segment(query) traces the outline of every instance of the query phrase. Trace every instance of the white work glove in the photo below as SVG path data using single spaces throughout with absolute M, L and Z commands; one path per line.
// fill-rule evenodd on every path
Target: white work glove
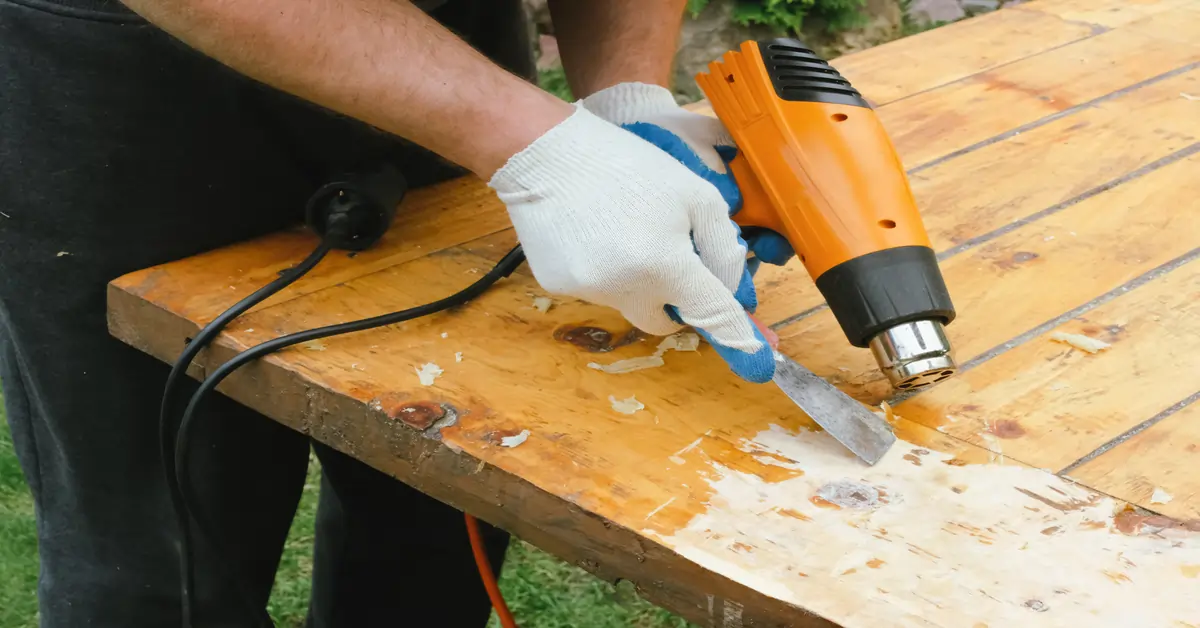
M 669 90 L 661 86 L 634 82 L 627 82 L 612 86 L 595 93 L 582 100 L 583 106 L 605 120 L 628 129 L 629 125 L 648 124 L 659 127 L 683 140 L 708 169 L 721 174 L 726 173 L 726 166 L 717 148 L 730 149 L 729 159 L 735 144 L 725 127 L 717 118 L 692 112 L 680 107 Z
M 736 155 L 736 146 L 726 128 L 717 118 L 688 111 L 677 104 L 671 92 L 662 86 L 633 82 L 616 84 L 582 100 L 585 107 L 602 118 L 629 130 L 662 148 L 716 187 L 728 203 L 731 216 L 741 209 L 741 193 L 725 165 Z M 796 254 L 786 239 L 775 231 L 759 228 L 745 228 L 742 234 L 754 256 L 750 268 L 753 273 L 759 260 L 780 266 L 786 263 Z
M 599 118 L 577 103 L 574 113 L 510 159 L 488 182 L 505 204 L 536 279 L 548 292 L 572 296 L 619 310 L 632 324 L 651 335 L 673 334 L 684 322 L 738 356 L 769 364 L 748 374 L 733 369 L 752 381 L 765 381 L 763 368 L 774 374 L 771 350 L 734 295 L 745 274 L 746 250 L 729 218 L 729 208 L 720 191 L 666 153 L 632 133 Z M 679 320 L 667 315 L 669 305 Z

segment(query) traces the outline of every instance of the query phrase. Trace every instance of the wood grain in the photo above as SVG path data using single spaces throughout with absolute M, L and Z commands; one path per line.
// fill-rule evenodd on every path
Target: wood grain
M 832 64 L 855 85 L 874 106 L 882 106 L 912 95 L 925 91 L 1092 36 L 1096 29 L 1085 23 L 1066 23 L 1060 18 L 1032 11 L 1001 10 L 921 33 L 886 45 L 869 48 L 833 60 Z
M 1200 70 L 1193 70 L 1063 117 L 1022 134 L 1010 137 L 909 176 L 910 182 L 934 249 L 945 257 L 961 254 L 980 238 L 1062 204 L 1120 182 L 1200 141 L 1200 116 L 1195 116 L 1196 103 L 1181 97 L 1180 93 L 1200 93 Z M 822 304 L 823 300 L 803 266 L 794 261 L 783 267 L 764 265 L 755 277 L 761 300 L 759 317 L 773 324 Z
M 901 155 L 907 168 L 917 168 L 964 148 L 1093 101 L 1200 61 L 1200 5 L 1190 4 L 1167 13 L 1150 16 L 1121 28 L 969 77 L 940 89 L 912 96 L 893 107 L 880 108 L 880 118 L 896 143 L 920 146 Z
M 899 405 L 896 410 L 900 415 L 1031 465 L 1058 471 L 1200 389 L 1200 378 L 1185 375 L 1200 373 L 1200 259 L 1186 264 L 1091 311 L 1061 323 L 927 393 Z M 1085 335 L 1111 344 L 1111 348 L 1094 355 L 1051 340 L 1051 334 L 1058 331 Z M 1105 491 L 1075 471 L 1070 476 Z M 1170 457 L 1150 458 L 1157 467 Z M 1138 505 L 1154 509 L 1143 499 L 1133 499 Z M 1181 493 L 1181 505 L 1189 499 Z
M 1189 398 L 1188 405 L 1088 463 L 1068 473 L 1071 478 L 1152 511 L 1182 519 L 1200 519 L 1200 446 L 1200 404 Z M 1193 337 L 1197 334 L 1194 315 L 1189 333 Z M 1185 370 L 1171 374 L 1181 379 Z M 1155 495 L 1160 490 L 1166 494 Z
M 604 349 L 629 329 L 611 312 L 575 301 L 558 302 L 546 315 L 531 308 L 529 292 L 537 290 L 529 279 L 518 276 L 459 311 L 287 350 L 229 379 L 223 392 L 453 504 L 496 522 L 597 572 L 633 579 L 644 594 L 702 623 L 713 599 L 740 614 L 746 625 L 876 625 L 889 617 L 903 625 L 954 625 L 961 619 L 1017 621 L 1064 589 L 1073 591 L 1049 617 L 1032 616 L 1030 625 L 1048 625 L 1123 608 L 1117 603 L 1170 580 L 1182 565 L 1200 559 L 1200 545 L 1191 533 L 1167 540 L 1121 531 L 1120 504 L 1037 470 L 1017 466 L 901 418 L 896 427 L 903 441 L 880 466 L 865 469 L 774 389 L 736 381 L 712 350 L 668 354 L 667 366 L 635 374 L 611 375 L 587 368 L 587 363 L 647 353 L 652 342 L 636 342 L 599 354 L 596 343 L 563 343 L 563 321 L 607 331 Z M 480 261 L 472 255 L 450 250 L 384 270 L 253 313 L 222 342 L 239 347 L 273 335 L 412 305 L 421 290 L 448 291 Z M 1150 619 L 1166 621 L 1194 611 L 1189 597 L 1167 599 Z M 636 396 L 646 407 L 632 416 L 612 411 L 607 396 Z M 419 385 L 414 368 L 434 360 L 447 371 L 431 387 Z M 133 310 L 156 307 L 131 297 L 113 302 L 128 322 L 146 318 Z M 996 571 L 997 562 L 1026 546 L 1036 547 L 1016 571 Z M 1103 571 L 1133 575 L 1138 587 L 1120 591 Z M 501 447 L 500 439 L 525 429 L 532 433 L 520 448 Z M 228 348 L 203 357 L 207 367 L 227 358 Z M 1139 565 L 1136 570 L 1113 561 L 1118 552 Z M 970 586 L 945 587 L 950 576 Z M 877 592 L 862 599 L 864 581 Z M 836 486 L 857 487 L 839 498 Z M 1050 569 L 1068 563 L 1085 569 Z M 866 490 L 869 504 L 854 501 Z M 1163 544 L 1179 545 L 1164 555 Z
M 1033 11 L 1057 16 L 1066 20 L 1097 25 L 1107 28 L 1117 28 L 1146 17 L 1193 5 L 1196 0 L 1040 0 L 1010 7 L 1016 11 Z
M 1194 210 L 1200 179 L 1200 156 L 1193 155 L 1014 230 L 940 264 L 959 317 L 946 329 L 960 363 L 969 362 L 987 351 L 1096 298 L 1192 250 L 1197 245 L 1194 235 L 1200 227 L 1200 212 Z M 780 329 L 780 349 L 823 377 L 843 384 L 854 397 L 873 405 L 893 394 L 867 351 L 850 347 L 827 309 Z M 951 380 L 923 395 L 937 394 L 954 384 Z

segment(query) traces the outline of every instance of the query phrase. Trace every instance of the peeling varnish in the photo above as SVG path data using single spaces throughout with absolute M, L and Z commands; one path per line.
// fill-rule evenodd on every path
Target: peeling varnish
M 885 400 L 880 403 L 880 409 L 881 415 L 890 425 L 895 425 L 900 417 L 896 415 L 891 405 Z
M 430 362 L 423 365 L 419 368 L 414 369 L 422 386 L 431 386 L 437 378 L 441 376 L 444 371 L 435 363 Z
M 1094 354 L 1110 347 L 1109 343 L 1081 334 L 1074 334 L 1062 332 L 1053 332 L 1049 338 L 1053 341 L 1060 342 L 1089 353 Z
M 612 409 L 623 414 L 633 415 L 646 407 L 633 396 L 623 399 L 619 399 L 614 396 L 610 395 L 609 399 Z
M 513 436 L 501 437 L 501 447 L 511 448 L 516 447 L 524 443 L 528 438 L 531 430 L 525 429 Z
M 1200 616 L 1200 596 L 1187 594 L 1185 584 L 1200 576 L 1200 533 L 1158 522 L 1167 519 L 1128 511 L 1116 520 L 1124 504 L 1041 470 L 1014 465 L 958 465 L 949 453 L 923 452 L 920 467 L 903 457 L 918 447 L 902 442 L 872 468 L 846 456 L 837 442 L 821 432 L 791 432 L 773 425 L 741 449 L 772 453 L 805 466 L 806 474 L 772 483 L 706 459 L 711 468 L 708 508 L 677 531 L 643 530 L 692 562 L 752 588 L 847 626 L 1039 626 L 1094 625 L 1098 614 L 1109 626 L 1171 626 Z M 828 501 L 831 486 L 885 487 L 889 502 L 870 508 L 845 508 Z M 880 591 L 880 595 L 863 595 L 863 589 Z M 823 509 L 818 500 L 837 506 Z
M 1173 496 L 1169 493 L 1160 487 L 1156 487 L 1153 492 L 1149 500 L 1151 504 L 1167 504 L 1173 500 Z
M 650 356 L 642 356 L 620 360 L 614 362 L 609 364 L 602 364 L 595 362 L 590 362 L 586 365 L 592 369 L 597 370 L 611 374 L 623 374 L 653 368 L 664 366 L 665 362 L 661 355 L 652 355 Z
M 664 355 L 669 351 L 676 351 L 693 352 L 698 349 L 700 337 L 694 333 L 680 333 L 665 338 L 661 341 L 653 354 L 620 360 L 607 364 L 591 362 L 586 365 L 590 368 L 612 374 L 623 374 L 651 368 L 657 368 L 665 365 Z
M 990 431 L 990 425 L 988 425 L 988 431 L 979 432 L 978 435 L 985 444 L 985 448 L 989 453 L 989 462 L 994 463 L 1002 463 L 1004 459 L 1003 449 L 998 438 Z

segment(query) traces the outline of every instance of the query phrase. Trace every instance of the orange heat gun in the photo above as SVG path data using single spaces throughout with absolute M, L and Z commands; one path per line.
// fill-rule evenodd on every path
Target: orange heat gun
M 769 228 L 786 237 L 818 287 L 851 345 L 869 349 L 893 386 L 904 391 L 927 386 L 953 375 L 957 368 L 943 328 L 955 318 L 955 311 L 899 157 L 873 108 L 837 70 L 796 39 L 783 38 L 764 41 L 748 41 L 711 64 L 696 79 L 716 114 L 730 132 L 739 150 L 729 167 L 742 193 L 743 207 L 733 218 L 740 226 Z

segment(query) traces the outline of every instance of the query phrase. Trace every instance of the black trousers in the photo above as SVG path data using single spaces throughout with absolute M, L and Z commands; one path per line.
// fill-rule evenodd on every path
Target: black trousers
M 298 224 L 305 199 L 333 172 L 382 159 L 392 160 L 416 187 L 462 173 L 417 147 L 248 80 L 176 41 L 111 0 L 0 0 L 0 377 L 18 456 L 35 500 L 41 569 L 38 590 L 42 627 L 157 627 L 179 625 L 180 604 L 176 536 L 157 449 L 157 408 L 168 367 L 109 337 L 105 317 L 105 283 L 128 272 Z M 216 394 L 199 420 L 193 478 L 221 537 L 236 553 L 236 568 L 265 604 L 302 487 L 312 443 L 323 465 L 309 623 L 313 626 L 484 626 L 490 609 L 473 564 L 460 512 Z M 534 74 L 519 0 L 450 0 L 431 10 L 433 15 L 492 58 L 524 76 Z M 199 626 L 241 626 L 249 624 L 206 547 L 197 547 Z M 487 527 L 493 563 L 499 566 L 508 537 Z

